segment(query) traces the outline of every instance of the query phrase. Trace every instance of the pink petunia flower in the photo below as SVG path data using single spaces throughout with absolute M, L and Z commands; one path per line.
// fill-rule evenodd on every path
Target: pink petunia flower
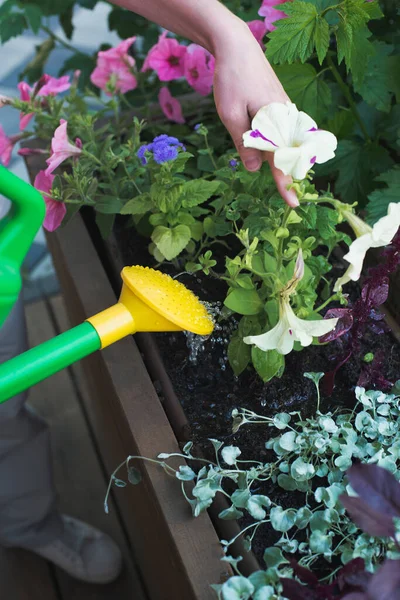
M 16 140 L 12 137 L 8 137 L 5 133 L 3 129 L 0 124 L 0 161 L 3 165 L 7 167 L 9 165 L 11 158 L 13 148 Z
M 69 142 L 67 134 L 67 128 L 68 122 L 61 118 L 60 125 L 55 131 L 51 144 L 51 149 L 52 153 L 50 157 L 46 162 L 48 166 L 45 172 L 46 175 L 50 175 L 65 159 L 72 157 L 78 157 L 81 153 L 82 143 L 80 139 L 76 137 L 75 146 Z
M 135 41 L 137 37 L 132 37 L 123 41 L 117 46 L 108 50 L 99 52 L 97 56 L 97 65 L 90 77 L 92 83 L 99 88 L 105 91 L 107 95 L 111 95 L 108 87 L 111 81 L 114 85 L 116 90 L 123 94 L 137 87 L 137 80 L 135 76 L 132 72 L 135 65 L 135 59 L 128 54 L 128 50 Z
M 259 20 L 252 20 L 254 21 L 247 22 L 247 24 L 254 36 L 257 41 L 260 45 L 264 51 L 265 47 L 263 43 L 263 39 L 267 31 L 267 29 L 266 25 L 263 21 Z
M 57 229 L 60 225 L 66 213 L 66 207 L 64 203 L 56 201 L 51 197 L 52 187 L 55 175 L 48 174 L 42 169 L 37 175 L 34 181 L 34 187 L 38 190 L 43 193 L 43 197 L 46 205 L 46 214 L 43 225 L 45 229 L 51 232 Z
M 203 96 L 210 94 L 212 89 L 215 66 L 215 59 L 207 50 L 195 44 L 191 44 L 188 48 L 185 58 L 185 76 L 188 82 L 193 88 L 196 91 Z
M 180 103 L 178 99 L 174 98 L 167 87 L 162 87 L 159 92 L 158 99 L 162 110 L 164 114 L 168 119 L 177 123 L 181 124 L 185 123 L 185 119 L 182 112 L 182 108 Z
M 31 87 L 25 82 L 20 82 L 17 86 L 20 92 L 20 99 L 25 102 L 29 102 L 33 99 L 37 97 L 55 96 L 59 93 L 66 91 L 70 88 L 69 76 L 64 76 L 59 78 L 55 78 L 45 74 Z M 24 130 L 27 126 L 34 115 L 34 113 L 25 114 L 20 112 L 20 130 Z
M 146 58 L 142 68 L 142 72 L 152 69 L 156 72 L 160 81 L 169 81 L 178 79 L 184 76 L 185 68 L 185 56 L 187 51 L 187 47 L 179 44 L 177 40 L 172 38 L 167 38 L 167 33 L 166 31 L 161 34 L 156 45 L 151 48 Z
M 276 21 L 288 17 L 285 13 L 275 8 L 275 6 L 282 4 L 289 0 L 263 0 L 262 5 L 258 12 L 259 15 L 265 17 L 265 25 L 267 31 L 272 31 L 276 29 L 274 24 Z

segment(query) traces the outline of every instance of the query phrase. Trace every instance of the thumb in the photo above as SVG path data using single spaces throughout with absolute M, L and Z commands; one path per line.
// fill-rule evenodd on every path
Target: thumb
M 275 180 L 278 191 L 288 206 L 295 208 L 299 206 L 299 201 L 297 197 L 296 192 L 292 189 L 288 191 L 287 186 L 293 182 L 292 177 L 288 175 L 284 175 L 284 173 L 274 165 L 274 154 L 270 152 L 264 152 L 264 157 L 268 162 L 270 166 L 271 172 Z

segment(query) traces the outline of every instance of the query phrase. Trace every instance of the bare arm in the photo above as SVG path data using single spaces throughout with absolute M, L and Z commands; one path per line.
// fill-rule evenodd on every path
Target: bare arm
M 214 93 L 217 110 L 222 121 L 230 133 L 243 162 L 248 170 L 255 171 L 259 169 L 263 159 L 268 160 L 279 191 L 286 202 L 292 206 L 296 206 L 298 202 L 294 191 L 287 192 L 286 185 L 292 181 L 273 165 L 273 157 L 269 152 L 262 156 L 260 151 L 243 147 L 242 134 L 250 128 L 250 121 L 259 108 L 272 102 L 286 102 L 288 98 L 273 70 L 246 24 L 232 13 L 217 0 L 111 0 L 116 4 L 135 12 L 167 29 L 204 47 L 216 57 L 216 68 L 214 86 Z

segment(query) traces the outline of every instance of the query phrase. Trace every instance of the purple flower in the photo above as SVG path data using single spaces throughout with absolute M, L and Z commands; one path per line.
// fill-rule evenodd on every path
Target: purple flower
M 170 146 L 164 143 L 154 144 L 153 156 L 156 163 L 160 164 L 171 161 L 176 159 L 178 155 L 178 148 L 175 146 Z
M 198 130 L 201 126 L 201 124 L 199 123 L 195 125 L 194 128 L 195 131 L 199 131 Z
M 154 160 L 157 164 L 162 164 L 176 159 L 178 155 L 178 149 L 181 148 L 184 152 L 185 148 L 181 142 L 176 138 L 166 134 L 162 134 L 154 138 L 153 142 L 144 145 L 139 148 L 137 155 L 143 165 L 147 165 L 147 160 L 145 156 L 145 152 L 152 152 Z
M 229 161 L 229 165 L 234 172 L 237 169 L 238 161 L 235 159 L 233 159 Z

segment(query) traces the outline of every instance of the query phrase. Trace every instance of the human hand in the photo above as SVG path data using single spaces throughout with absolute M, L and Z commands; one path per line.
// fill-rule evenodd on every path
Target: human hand
M 223 123 L 228 130 L 247 170 L 252 171 L 257 171 L 264 160 L 268 161 L 279 192 L 287 204 L 292 207 L 297 207 L 299 203 L 295 191 L 287 189 L 288 184 L 292 183 L 292 179 L 274 166 L 274 153 L 260 151 L 252 148 L 245 148 L 243 144 L 243 133 L 251 129 L 251 120 L 260 108 L 273 102 L 286 103 L 289 99 L 273 70 L 246 24 L 237 19 L 228 36 L 224 34 L 215 44 L 215 51 L 216 65 L 214 83 L 214 94 L 217 111 Z

